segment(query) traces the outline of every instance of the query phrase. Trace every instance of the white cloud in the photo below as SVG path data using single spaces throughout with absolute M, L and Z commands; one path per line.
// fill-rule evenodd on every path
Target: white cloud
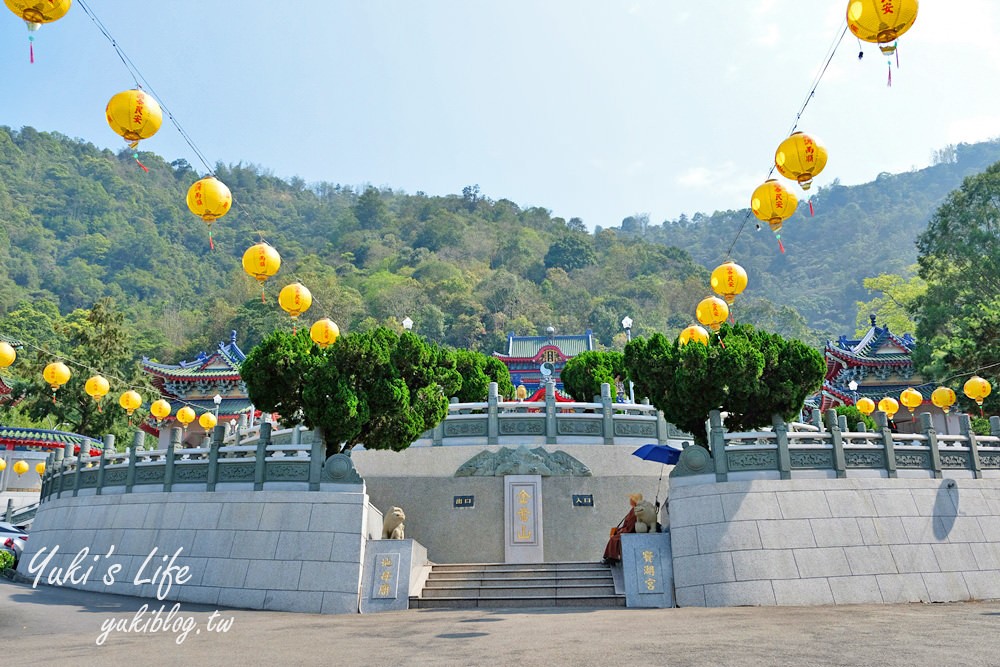
M 754 9 L 754 13 L 759 15 L 762 14 L 766 14 L 771 12 L 774 10 L 778 0 L 760 0 L 758 4 Z
M 757 31 L 757 35 L 754 40 L 755 43 L 770 48 L 777 46 L 781 38 L 780 27 L 775 23 L 764 25 L 761 30 Z
M 706 168 L 702 167 L 694 167 L 686 170 L 678 177 L 677 182 L 680 185 L 689 188 L 699 188 L 713 185 L 712 172 Z

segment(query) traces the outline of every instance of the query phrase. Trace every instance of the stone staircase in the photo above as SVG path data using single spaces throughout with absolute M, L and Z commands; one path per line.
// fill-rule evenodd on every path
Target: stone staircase
M 519 607 L 625 607 L 625 596 L 617 592 L 611 567 L 600 563 L 569 562 L 564 563 L 508 564 L 453 564 L 433 565 L 421 595 L 410 598 L 410 608 L 496 608 Z

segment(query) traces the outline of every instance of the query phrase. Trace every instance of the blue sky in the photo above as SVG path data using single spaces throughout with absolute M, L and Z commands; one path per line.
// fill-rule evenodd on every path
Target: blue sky
M 689 4 L 665 0 L 368 0 L 319 2 L 246 0 L 88 0 L 91 7 L 210 161 L 254 163 L 281 177 L 447 194 L 477 183 L 485 195 L 550 209 L 555 216 L 582 218 L 588 226 L 617 226 L 623 217 L 645 211 L 654 223 L 682 214 L 748 206 L 751 191 L 766 177 L 776 146 L 786 134 L 844 20 L 846 0 L 721 0 Z M 924 1 L 914 27 L 900 40 L 900 67 L 886 87 L 887 60 L 870 44 L 859 63 L 857 40 L 847 35 L 799 125 L 825 142 L 831 159 L 816 184 L 866 182 L 878 174 L 927 166 L 933 151 L 950 143 L 978 141 L 1000 135 L 1000 71 L 999 8 L 987 0 Z M 134 86 L 130 73 L 77 2 L 66 17 L 36 33 L 36 64 L 28 64 L 27 31 L 9 11 L 0 18 L 0 124 L 58 132 L 116 150 L 122 145 L 104 121 L 103 109 L 112 94 Z M 201 167 L 174 127 L 166 123 L 142 148 Z

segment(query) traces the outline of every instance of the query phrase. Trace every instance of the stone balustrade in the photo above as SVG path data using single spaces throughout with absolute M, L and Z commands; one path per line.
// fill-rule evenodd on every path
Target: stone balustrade
M 867 431 L 862 423 L 849 430 L 846 418 L 829 409 L 826 414 L 826 427 L 817 417 L 812 430 L 794 430 L 776 415 L 770 430 L 744 433 L 729 433 L 724 429 L 720 412 L 712 411 L 709 422 L 709 441 L 711 453 L 700 447 L 687 448 L 671 475 L 671 485 L 679 485 L 759 479 L 874 477 L 971 478 L 1000 477 L 1000 417 L 991 417 L 991 436 L 978 436 L 972 431 L 968 415 L 960 415 L 960 435 L 937 435 L 928 412 L 920 415 L 921 433 L 903 434 L 890 431 L 885 413 L 875 412 L 876 431 Z

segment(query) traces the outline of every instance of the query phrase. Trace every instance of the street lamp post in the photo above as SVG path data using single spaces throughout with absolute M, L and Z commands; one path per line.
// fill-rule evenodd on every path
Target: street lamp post
M 216 421 L 218 424 L 219 412 L 222 400 L 222 396 L 218 394 L 215 394 L 212 399 L 215 405 L 215 413 Z
M 856 381 L 852 379 L 848 384 L 848 389 L 852 392 L 855 405 L 857 404 L 858 396 L 857 390 L 859 385 Z
M 631 330 L 633 321 L 629 316 L 625 316 L 620 322 L 625 330 L 627 337 L 627 342 L 631 342 Z M 629 383 L 629 393 L 630 403 L 634 405 L 635 404 L 634 389 L 634 385 L 630 378 Z

